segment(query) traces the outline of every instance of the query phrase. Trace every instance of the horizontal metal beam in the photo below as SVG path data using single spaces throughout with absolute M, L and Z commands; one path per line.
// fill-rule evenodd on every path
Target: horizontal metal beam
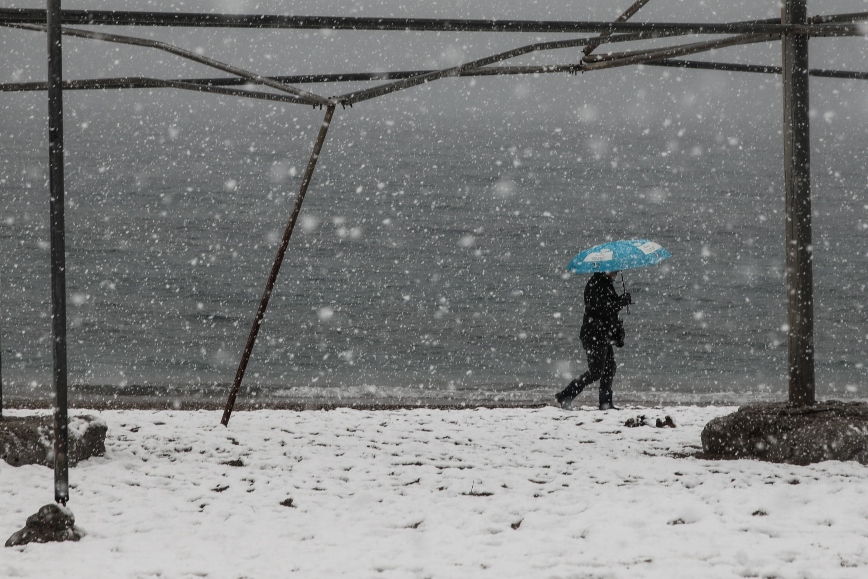
M 115 78 L 72 80 L 64 82 L 64 90 L 98 90 L 160 88 L 169 88 L 168 83 L 181 83 L 202 88 L 241 86 L 251 84 L 246 79 L 236 78 L 208 78 L 163 80 L 144 77 L 120 77 Z M 434 72 L 436 70 L 416 70 L 412 71 L 372 72 L 321 74 L 267 77 L 275 81 L 295 84 L 376 81 L 405 79 Z M 581 64 L 564 64 L 560 65 L 519 66 L 511 67 L 487 67 L 464 72 L 456 76 L 469 77 L 551 73 L 580 72 Z M 0 84 L 0 92 L 46 91 L 46 82 L 14 83 Z M 268 95 L 278 97 L 289 102 L 298 102 L 295 98 L 267 93 L 254 93 L 258 95 Z
M 178 88 L 195 91 L 266 100 L 297 103 L 296 99 L 277 94 L 243 90 L 236 90 L 220 87 L 243 86 L 249 84 L 247 80 L 239 78 L 208 78 L 163 80 L 143 77 L 122 77 L 118 78 L 90 79 L 64 81 L 63 90 L 98 90 L 164 88 Z M 297 84 L 312 83 L 356 82 L 405 79 L 437 71 L 429 70 L 340 73 L 267 77 L 277 82 Z M 660 60 L 642 63 L 649 66 L 769 74 L 781 74 L 781 66 L 773 66 L 687 60 Z M 456 76 L 469 77 L 577 73 L 582 72 L 581 64 L 551 64 L 553 65 L 484 67 L 463 72 Z M 821 69 L 810 69 L 809 75 L 815 77 L 861 80 L 868 80 L 868 72 Z M 47 89 L 47 82 L 27 82 L 0 84 L 0 92 L 16 92 L 43 91 Z
M 87 25 L 185 27 L 311 29 L 401 31 L 467 32 L 582 33 L 597 33 L 671 31 L 687 34 L 780 33 L 791 32 L 815 35 L 841 35 L 862 34 L 847 20 L 828 20 L 820 24 L 791 26 L 762 20 L 730 23 L 654 23 L 578 21 L 560 21 L 404 18 L 270 15 L 152 12 L 89 10 L 63 10 L 61 22 L 65 25 Z M 0 22 L 42 24 L 46 21 L 45 10 L 24 8 L 0 8 Z M 843 16 L 830 18 L 852 18 L 856 21 L 858 15 Z
M 663 60 L 643 63 L 648 66 L 681 68 L 738 72 L 772 74 L 782 75 L 782 68 L 778 66 L 754 65 L 718 62 L 710 62 L 686 60 Z M 868 72 L 821 69 L 809 69 L 809 76 L 816 77 L 861 80 L 868 80 Z
M 855 13 L 831 15 L 819 15 L 809 18 L 809 22 L 816 24 L 827 23 L 838 23 L 863 21 L 868 20 L 868 12 L 863 12 L 859 13 Z

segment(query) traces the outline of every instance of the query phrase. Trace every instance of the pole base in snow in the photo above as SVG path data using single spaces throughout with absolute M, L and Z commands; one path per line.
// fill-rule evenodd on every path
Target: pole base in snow
M 83 535 L 80 529 L 75 528 L 75 517 L 68 508 L 53 504 L 49 504 L 40 508 L 38 512 L 28 518 L 25 527 L 12 535 L 5 544 L 6 547 L 13 547 L 35 542 L 39 543 L 71 541 L 78 541 Z

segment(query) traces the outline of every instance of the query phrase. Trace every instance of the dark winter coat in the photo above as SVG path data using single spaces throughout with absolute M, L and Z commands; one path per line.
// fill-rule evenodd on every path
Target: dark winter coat
M 616 291 L 612 280 L 604 273 L 599 272 L 593 274 L 586 286 L 584 292 L 585 310 L 580 335 L 583 347 L 587 350 L 619 342 L 617 333 L 623 328 L 617 314 L 621 309 L 630 302 L 629 294 L 620 297 Z M 623 334 L 619 344 L 623 346 Z

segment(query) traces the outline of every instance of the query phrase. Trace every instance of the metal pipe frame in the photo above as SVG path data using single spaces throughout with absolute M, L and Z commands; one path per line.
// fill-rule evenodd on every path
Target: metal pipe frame
M 602 43 L 622 42 L 680 34 L 675 32 L 657 32 L 619 35 L 590 39 L 584 38 L 537 43 L 524 46 L 447 69 L 424 73 L 376 87 L 364 89 L 328 99 L 251 72 L 191 52 L 163 42 L 126 36 L 63 28 L 63 34 L 97 40 L 155 48 L 234 74 L 253 83 L 262 84 L 290 94 L 297 98 L 300 104 L 322 105 L 331 103 L 346 106 L 444 78 L 456 76 L 502 61 L 533 52 L 592 45 L 597 46 Z M 603 62 L 594 62 L 583 65 L 577 70 L 585 71 L 616 67 L 681 56 L 734 45 L 775 40 L 779 36 L 771 35 L 742 35 L 706 42 L 620 54 L 626 56 Z M 28 24 L 4 24 L 0 21 L 0 25 L 44 32 L 45 27 Z M 252 95 L 243 95 L 255 98 L 268 98 Z M 178 88 L 193 88 L 178 85 Z
M 459 76 L 463 73 L 484 67 L 491 64 L 535 52 L 585 46 L 592 42 L 601 43 L 621 42 L 645 39 L 626 34 L 604 38 L 584 38 L 536 43 L 524 46 L 449 68 L 420 75 L 392 83 L 353 92 L 331 98 L 336 102 L 346 106 L 437 80 L 441 78 Z M 651 51 L 646 55 L 627 58 L 611 62 L 577 65 L 575 73 L 640 63 L 645 61 L 696 53 L 727 46 L 772 40 L 777 40 L 778 35 L 741 35 L 716 41 L 710 49 L 705 43 L 687 45 L 670 49 L 664 48 Z
M 782 67 L 778 66 L 760 65 L 684 60 L 662 60 L 643 63 L 647 66 L 667 67 L 737 72 L 773 74 L 782 75 Z M 831 70 L 825 69 L 809 69 L 808 74 L 813 77 L 862 80 L 868 80 L 868 72 Z
M 344 106 L 351 106 L 357 103 L 375 98 L 447 77 L 459 76 L 461 73 L 534 52 L 541 51 L 575 47 L 587 45 L 592 39 L 581 38 L 568 40 L 538 43 L 528 45 L 465 63 L 451 68 L 439 70 L 398 81 L 333 97 L 335 101 Z
M 106 34 L 67 28 L 63 28 L 62 33 L 70 36 L 116 43 L 154 48 L 239 76 L 254 84 L 262 84 L 289 93 L 296 97 L 299 103 L 320 106 L 339 103 L 345 106 L 436 80 L 440 78 L 459 75 L 463 71 L 470 70 L 532 52 L 582 46 L 592 40 L 584 38 L 531 44 L 451 68 L 432 72 L 398 82 L 371 88 L 328 99 L 272 80 L 252 72 L 202 56 L 167 43 L 153 40 L 114 34 Z M 645 32 L 633 34 L 614 35 L 603 39 L 596 39 L 598 43 L 610 43 L 625 42 L 670 36 L 681 34 L 674 32 Z M 0 22 L 0 26 L 35 31 L 45 31 L 45 26 L 28 24 L 10 24 Z
M 53 409 L 54 419 L 54 481 L 55 501 L 65 505 L 69 499 L 68 466 L 68 410 L 66 306 L 64 188 L 64 152 L 62 66 L 62 39 L 60 21 L 61 0 L 47 0 L 48 89 L 49 189 L 52 327 L 53 379 L 55 398 Z
M 777 35 L 755 34 L 757 35 L 740 35 L 708 42 L 696 43 L 639 52 L 625 57 L 588 63 L 583 66 L 583 71 L 600 70 L 610 68 L 626 66 L 664 59 L 680 57 L 732 46 L 780 40 Z
M 648 0 L 636 0 L 631 6 L 616 18 L 614 22 L 623 22 L 628 20 L 650 1 Z M 587 56 L 591 54 L 600 44 L 600 42 L 591 42 L 583 49 L 583 53 Z M 611 35 L 611 32 L 605 31 L 600 34 L 601 35 L 597 38 L 601 40 Z
M 228 88 L 224 87 L 250 84 L 246 80 L 234 78 L 212 79 L 172 79 L 166 80 L 143 77 L 124 77 L 120 78 L 92 79 L 64 81 L 63 86 L 64 91 L 126 89 L 170 88 L 222 95 L 299 104 L 298 99 L 287 95 Z M 30 82 L 0 85 L 0 92 L 16 92 L 43 91 L 47 89 L 46 83 L 40 82 Z
M 350 105 L 446 77 L 591 71 L 635 64 L 775 73 L 778 67 L 668 60 L 675 57 L 736 45 L 782 39 L 785 112 L 785 163 L 787 186 L 787 213 L 788 319 L 790 323 L 790 401 L 801 404 L 813 403 L 813 321 L 811 255 L 809 136 L 807 113 L 809 75 L 842 78 L 867 78 L 868 74 L 843 71 L 810 71 L 807 66 L 809 36 L 866 36 L 864 27 L 853 23 L 868 19 L 868 13 L 807 17 L 805 0 L 785 0 L 781 22 L 758 21 L 717 24 L 625 22 L 649 1 L 638 0 L 614 22 L 581 22 L 245 15 L 139 12 L 61 11 L 60 0 L 47 0 L 47 9 L 0 9 L 0 25 L 48 33 L 49 78 L 43 89 L 40 82 L 0 85 L 0 90 L 47 90 L 49 94 L 49 165 L 51 197 L 52 315 L 55 394 L 55 495 L 58 502 L 68 501 L 66 356 L 65 261 L 63 210 L 63 156 L 62 91 L 67 87 L 98 88 L 174 88 L 327 107 L 327 112 L 256 317 L 224 416 L 226 424 L 281 263 L 336 104 Z M 60 27 L 65 24 L 125 26 L 188 26 L 204 27 L 421 31 L 534 32 L 538 33 L 595 32 L 599 37 L 533 43 L 447 69 L 432 71 L 409 71 L 383 74 L 325 75 L 302 77 L 265 77 L 159 41 Z M 78 37 L 159 49 L 240 77 L 244 83 L 261 84 L 291 96 L 225 88 L 212 79 L 166 80 L 143 78 L 62 82 L 61 34 Z M 590 52 L 603 43 L 685 35 L 734 34 L 738 36 L 705 42 L 591 57 Z M 488 65 L 533 52 L 585 46 L 586 63 L 535 67 L 492 67 Z M 289 85 L 287 78 L 311 78 L 303 82 L 389 79 L 398 81 L 327 98 Z M 0 413 L 2 417 L 2 379 L 0 375 Z
M 768 39 L 777 39 L 777 37 L 768 35 L 757 35 L 750 34 L 746 35 L 736 35 L 721 39 L 664 47 L 657 47 L 650 49 L 640 49 L 638 50 L 589 55 L 582 60 L 586 64 L 618 60 L 636 57 L 646 57 L 652 54 L 671 51 L 681 51 L 687 49 L 691 50 L 695 49 L 699 52 L 731 46 L 737 44 L 747 44 L 754 40 L 758 42 L 764 41 Z
M 118 78 L 90 79 L 64 81 L 62 90 L 111 90 L 157 88 L 176 88 L 193 91 L 274 101 L 297 103 L 297 99 L 278 94 L 241 90 L 224 89 L 219 87 L 239 86 L 250 84 L 245 79 L 226 78 L 171 79 L 165 80 L 142 77 L 122 77 Z M 351 82 L 404 79 L 436 71 L 430 70 L 367 72 L 318 74 L 268 77 L 275 81 L 289 84 Z M 725 62 L 666 59 L 641 63 L 646 66 L 770 74 L 780 75 L 782 71 L 780 66 L 731 63 Z M 473 77 L 577 73 L 582 72 L 581 64 L 553 64 L 549 65 L 485 67 L 463 72 L 458 77 Z M 868 72 L 821 69 L 809 69 L 809 75 L 813 77 L 861 80 L 868 80 Z M 42 82 L 0 84 L 0 92 L 45 91 L 48 83 Z
M 121 35 L 110 34 L 67 28 L 62 28 L 63 35 L 121 44 L 139 46 L 161 50 L 192 61 L 244 78 L 250 82 L 267 86 L 294 96 L 299 103 L 311 105 L 328 105 L 328 100 L 318 95 L 291 86 L 276 82 L 255 73 L 195 53 L 164 42 Z M 0 25 L 27 30 L 44 32 L 46 28 L 40 25 L 22 24 L 1 24 Z
M 863 12 L 859 13 L 854 13 L 831 15 L 816 15 L 808 19 L 812 24 L 831 23 L 836 23 L 849 22 L 864 21 L 868 20 L 868 12 Z
M 288 93 L 296 97 L 299 103 L 316 105 L 339 104 L 345 106 L 412 87 L 445 77 L 456 76 L 463 72 L 533 52 L 583 46 L 592 41 L 609 43 L 633 41 L 681 34 L 676 32 L 647 32 L 609 36 L 604 39 L 589 39 L 585 38 L 536 43 L 524 46 L 454 67 L 412 77 L 401 81 L 362 90 L 329 99 L 283 84 L 249 71 L 205 57 L 167 43 L 152 40 L 113 34 L 106 34 L 67 28 L 62 28 L 62 33 L 70 36 L 116 43 L 154 48 L 236 75 L 252 83 L 265 85 Z M 45 26 L 28 24 L 5 24 L 0 22 L 2 26 L 34 31 L 45 31 Z
M 261 29 L 320 29 L 366 31 L 486 32 L 563 33 L 613 33 L 617 32 L 668 31 L 683 34 L 784 33 L 793 32 L 799 34 L 835 34 L 846 31 L 857 31 L 849 24 L 855 21 L 868 19 L 868 15 L 862 13 L 819 17 L 816 24 L 789 25 L 762 20 L 730 23 L 637 23 L 623 22 L 456 19 L 357 17 L 184 13 L 87 10 L 63 10 L 62 24 L 96 26 L 100 25 L 119 26 L 250 28 Z M 45 24 L 45 10 L 22 8 L 1 8 L 0 21 L 10 23 Z

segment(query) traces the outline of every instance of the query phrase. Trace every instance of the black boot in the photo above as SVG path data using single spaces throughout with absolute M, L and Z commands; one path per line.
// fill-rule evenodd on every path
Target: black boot
M 612 391 L 611 386 L 605 386 L 601 384 L 599 392 L 599 406 L 600 410 L 620 410 L 612 403 Z
M 574 379 L 564 390 L 556 394 L 556 401 L 560 407 L 568 411 L 571 407 L 571 404 L 574 398 L 583 391 L 584 386 Z

